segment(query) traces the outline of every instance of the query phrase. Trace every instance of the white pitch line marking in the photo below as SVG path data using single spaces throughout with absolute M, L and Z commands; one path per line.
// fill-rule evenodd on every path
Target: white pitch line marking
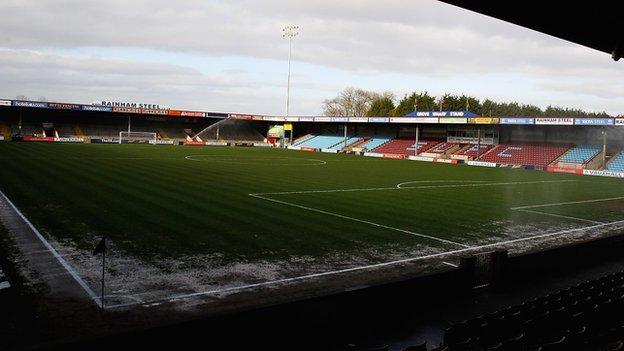
M 616 221 L 578 228 L 568 229 L 550 233 L 545 233 L 527 237 L 509 240 L 454 250 L 422 256 L 368 265 L 349 268 L 340 270 L 330 271 L 299 276 L 234 287 L 206 291 L 167 297 L 162 299 L 144 302 L 141 304 L 153 303 L 161 301 L 175 302 L 181 300 L 199 296 L 212 295 L 249 289 L 283 283 L 287 283 L 296 281 L 340 274 L 350 272 L 359 271 L 417 261 L 476 251 L 530 240 L 547 238 L 570 233 L 600 228 L 613 225 L 624 224 L 624 220 Z M 110 309 L 138 305 L 138 303 L 112 305 L 105 307 Z
M 455 264 L 449 262 L 443 261 L 442 263 L 449 266 L 456 268 L 460 267 L 459 266 Z
M 597 224 L 605 223 L 603 222 L 597 221 L 581 218 L 570 216 L 569 216 L 558 214 L 549 213 L 537 211 L 525 209 L 517 209 L 516 211 L 528 213 L 538 214 L 543 215 L 556 217 L 570 219 L 574 220 L 587 222 Z
M 41 234 L 36 228 L 22 213 L 9 199 L 1 190 L 0 194 L 18 215 L 27 225 L 35 234 L 42 243 L 58 261 L 70 274 L 73 278 L 83 289 L 87 294 L 96 304 L 100 304 L 100 299 L 95 293 L 88 285 L 69 264 L 54 248 Z
M 457 246 L 468 248 L 470 246 L 457 242 L 436 237 L 407 230 L 389 226 L 357 218 L 344 215 L 301 205 L 284 201 L 273 199 L 256 194 L 247 194 L 250 196 L 264 200 L 273 202 L 302 209 L 327 215 L 349 220 L 366 224 L 377 227 L 396 231 L 411 235 L 436 241 Z
M 411 182 L 405 182 L 397 184 L 397 186 L 393 187 L 362 188 L 344 189 L 314 190 L 293 191 L 279 192 L 275 192 L 253 193 L 248 195 L 252 196 L 257 195 L 279 195 L 302 194 L 327 193 L 331 193 L 369 191 L 398 190 L 423 189 L 440 188 L 474 187 L 487 186 L 514 185 L 536 184 L 547 183 L 576 182 L 576 180 L 557 180 L 555 181 L 536 181 L 514 182 L 476 183 L 478 184 L 459 184 L 437 185 L 406 187 L 400 187 L 401 184 L 413 183 Z M 477 181 L 469 181 L 473 183 Z
M 565 202 L 551 203 L 535 205 L 520 206 L 510 208 L 513 210 L 529 209 L 536 208 L 556 206 L 565 205 L 576 204 L 589 203 L 609 201 L 620 200 L 624 199 L 624 197 L 614 197 L 610 198 L 594 199 L 587 200 L 573 201 Z
M 288 157 L 270 157 L 248 157 L 249 161 L 260 160 L 273 161 L 278 160 L 278 163 L 272 162 L 271 161 L 271 165 L 287 166 L 318 166 L 328 164 L 324 160 L 308 158 Z M 231 157 L 235 159 L 238 158 L 238 161 L 212 161 L 215 163 L 232 164 L 251 165 L 255 165 L 259 163 L 253 162 L 240 162 L 246 158 L 238 156 L 230 155 L 218 155 L 198 154 L 194 154 L 185 156 L 184 159 L 192 161 L 201 162 L 206 162 L 196 158 L 199 157 Z M 279 161 L 284 161 L 288 162 L 291 160 L 300 160 L 318 162 L 316 163 L 279 163 Z

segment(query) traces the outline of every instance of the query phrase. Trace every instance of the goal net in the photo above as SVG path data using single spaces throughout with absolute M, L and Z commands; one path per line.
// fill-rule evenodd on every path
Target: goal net
M 157 139 L 157 133 L 151 132 L 133 132 L 123 131 L 119 133 L 119 144 L 147 144 L 151 142 L 155 142 Z

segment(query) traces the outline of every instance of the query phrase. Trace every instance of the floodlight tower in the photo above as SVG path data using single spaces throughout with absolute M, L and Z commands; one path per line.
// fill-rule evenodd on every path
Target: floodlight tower
M 283 38 L 287 38 L 289 41 L 288 64 L 287 92 L 286 99 L 286 115 L 289 116 L 289 102 L 290 88 L 291 66 L 292 41 L 299 33 L 299 26 L 288 25 L 283 28 Z

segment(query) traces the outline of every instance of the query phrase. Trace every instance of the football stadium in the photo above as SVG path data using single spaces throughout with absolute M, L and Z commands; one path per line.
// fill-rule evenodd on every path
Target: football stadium
M 546 114 L 491 113 L 484 109 L 455 108 L 441 97 L 439 107 L 422 109 L 416 97 L 408 113 L 317 115 L 218 112 L 131 101 L 48 101 L 9 97 L 0 99 L 0 269 L 1 348 L 68 350 L 130 348 L 172 349 L 202 342 L 207 349 L 370 350 L 624 350 L 624 273 L 622 257 L 624 225 L 624 116 L 576 113 Z M 606 51 L 604 48 L 532 23 L 533 17 L 512 17 L 500 8 L 457 5 Z M 617 60 L 620 46 L 608 52 Z

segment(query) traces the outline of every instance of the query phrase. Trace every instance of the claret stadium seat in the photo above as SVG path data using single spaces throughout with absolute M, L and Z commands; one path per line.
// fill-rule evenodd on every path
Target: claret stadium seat
M 415 142 L 414 138 L 404 138 L 400 138 L 394 139 L 374 149 L 373 152 L 377 153 L 388 154 L 413 155 Z M 420 140 L 418 143 L 418 153 L 426 152 L 427 151 L 438 144 L 439 144 L 439 141 L 433 140 Z
M 557 159 L 569 149 L 570 145 L 535 143 L 520 143 L 516 144 L 502 144 L 497 146 L 492 150 L 483 156 L 480 160 L 502 164 L 519 165 L 546 166 L 553 162 Z

